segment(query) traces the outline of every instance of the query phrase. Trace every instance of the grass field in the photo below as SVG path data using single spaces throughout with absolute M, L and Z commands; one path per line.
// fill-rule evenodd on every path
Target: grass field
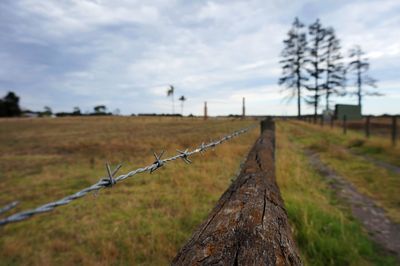
M 145 173 L 129 179 L 118 185 L 59 208 L 52 213 L 39 215 L 27 221 L 0 228 L 0 264 L 5 265 L 111 265 L 167 265 L 195 228 L 206 216 L 220 196 L 228 186 L 259 134 L 259 128 L 223 144 L 201 156 L 194 157 L 192 166 L 186 165 L 181 161 L 173 162 L 151 174 Z M 152 151 L 165 149 L 168 156 L 176 153 L 175 149 L 194 148 L 201 143 L 258 122 L 251 120 L 207 120 L 167 118 L 113 117 L 86 117 L 82 118 L 32 119 L 9 119 L 0 121 L 0 206 L 17 199 L 22 202 L 15 211 L 33 207 L 62 197 L 92 184 L 105 174 L 105 161 L 115 164 L 124 162 L 121 174 L 153 162 Z M 304 147 L 312 145 L 307 137 L 307 132 L 313 129 L 285 122 L 279 122 L 277 128 L 277 177 L 298 244 L 306 265 L 393 265 L 393 259 L 385 256 L 369 241 L 361 227 L 350 217 L 349 212 L 330 192 L 325 181 L 309 167 L 302 151 Z M 362 185 L 368 193 L 379 195 L 384 192 L 374 190 Z M 390 199 L 381 201 L 390 208 Z M 393 218 L 398 216 L 394 207 Z M 349 141 L 343 139 L 344 146 Z
M 304 262 L 309 265 L 397 265 L 394 258 L 383 254 L 381 250 L 368 239 L 367 235 L 358 222 L 351 217 L 348 207 L 342 202 L 337 200 L 329 188 L 327 181 L 311 168 L 303 151 L 310 148 L 323 139 L 337 143 L 351 141 L 344 139 L 339 140 L 327 138 L 338 133 L 320 129 L 319 126 L 312 126 L 299 122 L 281 122 L 277 126 L 277 178 L 288 213 L 290 221 L 293 227 L 296 240 L 302 253 Z M 324 159 L 330 155 L 330 151 L 326 151 Z M 395 196 L 391 194 L 391 200 L 398 200 Z M 379 195 L 381 191 L 373 191 Z
M 400 187 L 400 180 L 399 175 L 392 171 L 375 165 L 359 155 L 365 155 L 400 167 L 400 146 L 394 147 L 377 136 L 367 140 L 357 132 L 350 132 L 344 136 L 339 129 L 333 130 L 327 127 L 323 128 L 319 126 L 296 122 L 296 126 L 292 127 L 291 138 L 303 148 L 313 150 L 318 152 L 324 162 L 336 170 L 340 175 L 345 177 L 349 180 L 363 193 L 375 199 L 379 205 L 383 207 L 394 221 L 400 223 L 400 198 L 398 194 Z
M 127 180 L 111 189 L 101 191 L 97 196 L 90 195 L 67 206 L 61 207 L 50 214 L 43 214 L 21 223 L 9 225 L 1 229 L 0 246 L 0 264 L 51 265 L 59 263 L 69 265 L 83 264 L 92 265 L 127 264 L 166 265 L 189 236 L 197 224 L 201 222 L 228 185 L 257 137 L 258 130 L 253 131 L 209 151 L 202 156 L 195 156 L 190 167 L 181 161 L 174 162 L 150 175 L 146 173 Z M 108 161 L 114 164 L 124 162 L 121 174 L 153 162 L 152 150 L 166 149 L 166 156 L 176 154 L 176 149 L 196 147 L 202 142 L 218 137 L 256 122 L 242 121 L 193 120 L 119 117 L 115 118 L 92 118 L 35 119 L 31 120 L 2 120 L 0 128 L 1 166 L 0 203 L 4 204 L 14 200 L 21 200 L 18 210 L 25 209 L 63 197 L 95 182 L 106 173 L 104 163 Z

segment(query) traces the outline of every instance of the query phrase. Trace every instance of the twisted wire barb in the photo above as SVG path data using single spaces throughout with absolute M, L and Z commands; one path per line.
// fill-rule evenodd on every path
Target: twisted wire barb
M 203 143 L 197 148 L 191 151 L 187 149 L 183 151 L 178 150 L 179 154 L 165 159 L 160 159 L 164 153 L 164 150 L 158 155 L 154 152 L 155 161 L 150 165 L 136 169 L 126 174 L 120 175 L 114 178 L 114 176 L 121 167 L 121 164 L 116 167 L 112 172 L 108 163 L 106 166 L 108 176 L 99 180 L 98 182 L 71 195 L 65 197 L 59 200 L 42 205 L 34 209 L 20 212 L 12 215 L 0 220 L 0 226 L 3 226 L 7 224 L 24 220 L 38 214 L 52 211 L 57 207 L 65 205 L 76 199 L 83 197 L 89 193 L 94 191 L 98 191 L 105 188 L 110 187 L 128 178 L 143 172 L 153 172 L 167 163 L 181 158 L 186 163 L 191 163 L 191 161 L 187 158 L 197 153 L 202 153 L 208 149 L 216 147 L 224 142 L 242 134 L 254 128 L 255 126 L 241 129 L 223 137 L 218 140 L 209 142 L 208 144 Z M 18 202 L 13 202 L 0 209 L 0 214 L 1 214 L 15 207 Z

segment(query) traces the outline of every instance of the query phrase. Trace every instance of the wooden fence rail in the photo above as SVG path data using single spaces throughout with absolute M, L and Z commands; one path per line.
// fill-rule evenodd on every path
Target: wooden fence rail
M 296 245 L 293 239 L 282 199 L 275 178 L 275 143 L 274 122 L 270 120 L 261 122 L 262 133 L 252 148 L 244 165 L 239 175 L 222 196 L 206 220 L 199 226 L 190 239 L 179 252 L 173 261 L 171 265 L 302 265 Z

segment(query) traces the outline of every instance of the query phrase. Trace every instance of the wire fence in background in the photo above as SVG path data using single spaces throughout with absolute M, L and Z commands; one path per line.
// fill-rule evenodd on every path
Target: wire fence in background
M 371 137 L 371 135 L 375 135 L 379 137 L 388 137 L 390 140 L 393 147 L 395 147 L 400 137 L 400 126 L 398 122 L 400 116 L 396 115 L 389 115 L 375 116 L 367 115 L 363 116 L 359 119 L 350 119 L 345 114 L 341 117 L 331 117 L 329 118 L 322 115 L 315 116 L 313 115 L 303 115 L 300 119 L 307 122 L 316 124 L 320 124 L 321 127 L 323 127 L 325 123 L 330 125 L 330 128 L 338 127 L 342 128 L 343 134 L 347 134 L 348 130 L 352 130 L 360 132 L 364 132 L 365 136 L 367 139 Z
M 77 192 L 73 194 L 56 201 L 45 204 L 33 209 L 17 213 L 0 220 L 0 227 L 10 223 L 11 223 L 25 220 L 37 214 L 49 212 L 60 206 L 66 205 L 72 201 L 86 196 L 88 193 L 98 191 L 102 189 L 111 187 L 122 181 L 139 173 L 148 172 L 152 173 L 169 162 L 181 159 L 189 165 L 192 161 L 188 158 L 195 154 L 204 152 L 208 149 L 213 148 L 235 137 L 245 133 L 257 126 L 254 126 L 242 129 L 225 136 L 218 140 L 210 142 L 206 144 L 204 142 L 197 148 L 191 151 L 187 149 L 183 151 L 179 149 L 177 155 L 164 159 L 160 158 L 164 155 L 164 150 L 159 154 L 154 153 L 155 161 L 149 165 L 132 171 L 125 174 L 114 177 L 122 166 L 120 163 L 112 172 L 109 164 L 106 164 L 106 168 L 108 176 L 106 178 L 102 178 L 96 183 L 91 186 Z M 0 209 L 0 214 L 4 213 L 12 209 L 19 204 L 15 201 L 1 208 Z

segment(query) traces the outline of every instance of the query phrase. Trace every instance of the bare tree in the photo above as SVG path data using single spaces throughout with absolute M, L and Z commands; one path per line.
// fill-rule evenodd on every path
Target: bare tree
M 169 89 L 167 91 L 167 97 L 170 97 L 171 95 L 172 99 L 172 114 L 176 113 L 175 112 L 174 101 L 174 90 L 175 90 L 173 85 L 169 85 Z
M 280 62 L 282 65 L 282 75 L 279 81 L 279 85 L 285 84 L 286 89 L 290 90 L 289 98 L 291 99 L 297 96 L 297 101 L 298 117 L 302 116 L 301 115 L 301 109 L 302 89 L 306 87 L 305 81 L 309 80 L 304 73 L 306 64 L 305 57 L 306 46 L 307 44 L 306 35 L 303 29 L 304 24 L 300 22 L 296 16 L 291 29 L 288 33 L 288 38 L 284 42 L 284 48 L 282 51 L 281 55 L 283 58 Z
M 360 46 L 357 45 L 350 50 L 350 58 L 353 59 L 348 66 L 348 72 L 354 74 L 356 80 L 355 84 L 357 87 L 357 91 L 350 94 L 357 96 L 358 100 L 358 104 L 361 108 L 364 96 L 381 96 L 384 94 L 370 90 L 366 90 L 365 85 L 373 88 L 377 88 L 376 82 L 377 82 L 374 78 L 370 77 L 367 73 L 370 65 L 367 58 L 364 55 L 366 54 L 362 51 Z
M 179 99 L 180 102 L 181 100 L 181 113 L 183 117 L 183 113 L 184 101 L 188 100 L 185 98 L 186 97 L 182 95 Z
M 306 98 L 306 102 L 314 107 L 314 123 L 316 122 L 321 93 L 323 86 L 322 82 L 320 82 L 323 77 L 323 73 L 325 70 L 323 66 L 324 61 L 324 57 L 322 53 L 323 45 L 325 38 L 326 34 L 326 30 L 322 26 L 318 18 L 314 23 L 309 26 L 309 34 L 311 37 L 308 58 L 309 68 L 308 66 L 307 71 L 312 78 L 314 84 L 307 87 L 308 90 L 313 92 L 313 94 Z

